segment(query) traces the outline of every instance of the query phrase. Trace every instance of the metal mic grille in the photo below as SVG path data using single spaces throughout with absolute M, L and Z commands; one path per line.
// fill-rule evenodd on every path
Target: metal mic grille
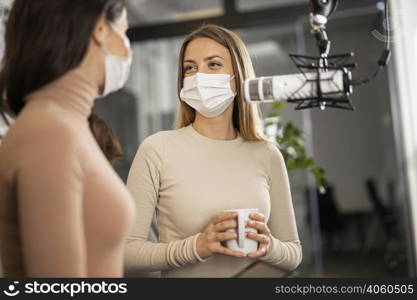
M 264 101 L 270 101 L 274 100 L 273 93 L 273 78 L 271 77 L 266 77 L 268 78 L 264 78 L 262 86 L 263 86 L 263 93 Z
M 249 90 L 250 100 L 253 101 L 260 101 L 260 94 L 258 88 L 258 81 L 257 79 L 255 80 L 250 80 L 249 83 Z
M 268 77 L 266 78 L 262 78 L 251 80 L 249 82 L 249 90 L 250 100 L 253 101 L 264 101 L 273 100 L 273 81 L 272 77 Z

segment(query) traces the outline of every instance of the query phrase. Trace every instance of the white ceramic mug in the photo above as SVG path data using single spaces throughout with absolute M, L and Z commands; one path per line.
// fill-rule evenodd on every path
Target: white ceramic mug
M 237 251 L 242 251 L 246 257 L 248 253 L 257 251 L 258 247 L 258 242 L 254 240 L 247 237 L 246 232 L 258 233 L 257 229 L 250 227 L 246 227 L 245 225 L 248 220 L 250 220 L 249 216 L 251 213 L 258 212 L 258 208 L 253 208 L 249 209 L 237 209 L 225 210 L 224 212 L 237 212 L 237 223 L 238 221 L 237 232 L 238 238 L 234 240 L 229 240 L 225 243 L 227 248 Z M 229 229 L 226 231 L 232 232 L 236 232 L 236 229 Z

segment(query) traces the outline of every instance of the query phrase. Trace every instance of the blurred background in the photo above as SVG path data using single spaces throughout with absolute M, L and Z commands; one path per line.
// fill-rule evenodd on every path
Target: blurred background
M 299 141 L 295 154 L 304 157 L 304 162 L 289 170 L 290 179 L 299 235 L 303 246 L 303 262 L 291 277 L 415 277 L 417 269 L 416 257 L 417 223 L 417 121 L 413 118 L 417 112 L 417 79 L 415 75 L 417 68 L 417 22 L 413 12 L 417 10 L 417 0 L 391 0 L 392 13 L 389 20 L 384 20 L 382 15 L 383 3 L 376 0 L 342 0 L 339 9 L 333 16 L 328 25 L 329 38 L 332 42 L 332 55 L 354 51 L 358 67 L 354 73 L 355 77 L 367 76 L 375 70 L 377 61 L 384 46 L 383 23 L 389 21 L 392 25 L 392 44 L 394 55 L 390 64 L 372 83 L 355 89 L 352 99 L 356 110 L 352 112 L 331 109 L 295 111 L 292 105 L 262 105 L 263 115 L 274 119 L 280 125 L 268 135 L 278 136 L 280 131 L 287 129 L 291 136 Z M 134 61 L 128 85 L 124 89 L 96 102 L 95 112 L 115 130 L 123 147 L 125 157 L 114 165 L 122 179 L 126 180 L 130 166 L 139 145 L 146 137 L 159 131 L 171 129 L 178 109 L 178 101 L 176 87 L 179 49 L 184 36 L 204 23 L 214 23 L 234 30 L 246 43 L 258 76 L 281 75 L 298 72 L 288 55 L 292 53 L 318 55 L 314 38 L 310 33 L 308 0 L 128 0 L 130 27 L 129 34 L 134 52 Z M 316 178 L 311 170 L 312 165 L 322 168 L 329 185 L 325 193 L 318 192 Z M 157 231 L 152 231 L 149 238 L 157 241 Z M 0 117 L 0 135 L 5 123 Z M 4 8 L 12 1 L 0 1 Z M 147 274 L 134 274 L 131 276 L 147 276 Z

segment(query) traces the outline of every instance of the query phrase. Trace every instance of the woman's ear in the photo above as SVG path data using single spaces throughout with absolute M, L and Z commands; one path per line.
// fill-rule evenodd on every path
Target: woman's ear
M 103 13 L 96 25 L 93 31 L 92 36 L 93 40 L 100 46 L 104 45 L 108 37 L 109 33 L 109 29 L 105 16 L 105 14 Z

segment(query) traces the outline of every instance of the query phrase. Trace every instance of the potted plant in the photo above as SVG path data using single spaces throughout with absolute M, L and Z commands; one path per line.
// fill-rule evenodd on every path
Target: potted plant
M 267 118 L 264 119 L 264 126 L 267 137 L 277 142 L 280 150 L 284 158 L 287 169 L 290 172 L 296 170 L 305 170 L 314 175 L 318 189 L 321 193 L 325 193 L 328 182 L 325 175 L 325 170 L 322 168 L 317 166 L 313 157 L 308 156 L 305 144 L 305 138 L 303 132 L 293 122 L 289 121 L 285 122 L 282 118 L 282 109 L 286 107 L 286 103 L 279 102 L 271 105 L 271 111 Z

